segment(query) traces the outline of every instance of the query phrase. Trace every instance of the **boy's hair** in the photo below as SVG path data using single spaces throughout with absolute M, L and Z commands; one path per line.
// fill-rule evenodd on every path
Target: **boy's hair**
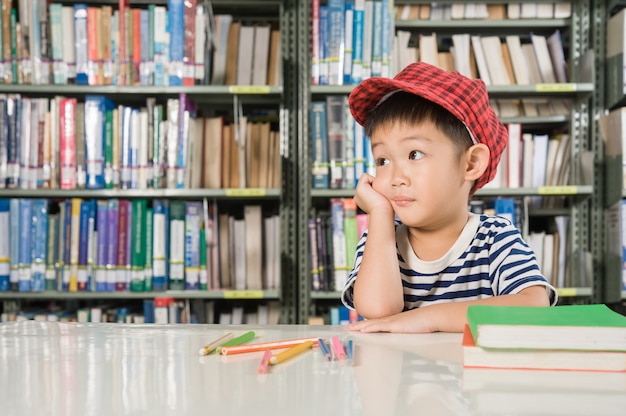
M 508 142 L 508 131 L 499 119 L 490 105 L 486 86 L 482 80 L 468 78 L 457 72 L 447 71 L 425 62 L 416 62 L 407 66 L 393 78 L 375 77 L 366 79 L 353 89 L 349 97 L 349 106 L 354 119 L 364 127 L 374 113 L 374 109 L 401 90 L 423 98 L 440 106 L 449 112 L 465 126 L 473 142 L 485 144 L 490 152 L 490 159 L 486 170 L 476 181 L 470 192 L 472 194 L 494 178 L 501 155 Z
M 402 91 L 397 91 L 375 108 L 365 125 L 365 134 L 371 136 L 373 132 L 379 128 L 384 128 L 396 123 L 405 124 L 411 126 L 427 122 L 433 123 L 435 127 L 449 138 L 455 147 L 459 156 L 473 144 L 472 138 L 464 124 L 451 113 L 439 105 L 422 97 Z

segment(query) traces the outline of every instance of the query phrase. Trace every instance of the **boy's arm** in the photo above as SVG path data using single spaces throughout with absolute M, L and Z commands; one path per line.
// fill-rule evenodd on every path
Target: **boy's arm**
M 550 302 L 545 285 L 535 285 L 522 290 L 518 293 L 498 296 L 477 300 L 457 302 L 451 302 L 431 305 L 392 315 L 383 318 L 360 321 L 349 325 L 348 329 L 352 331 L 371 332 L 418 333 L 441 332 L 462 332 L 465 324 L 468 306 L 479 304 L 517 306 L 549 306 Z
M 404 305 L 403 290 L 396 250 L 394 212 L 388 200 L 374 189 L 373 185 L 375 177 L 364 173 L 359 179 L 355 192 L 354 200 L 360 208 L 368 214 L 368 232 L 361 262 L 357 277 L 354 282 L 353 295 L 354 306 L 360 315 L 368 319 L 388 316 L 403 311 Z
M 353 296 L 355 308 L 362 317 L 369 318 L 379 318 L 402 312 L 404 304 L 402 281 L 399 271 L 399 265 L 397 257 L 395 234 L 395 227 L 392 211 L 391 215 L 383 213 L 375 213 L 369 214 L 367 237 L 357 278 L 355 279 Z

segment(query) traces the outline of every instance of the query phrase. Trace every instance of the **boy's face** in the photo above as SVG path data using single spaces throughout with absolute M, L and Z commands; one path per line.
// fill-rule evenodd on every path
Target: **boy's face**
M 450 139 L 430 122 L 424 122 L 417 125 L 401 124 L 396 123 L 378 128 L 373 132 L 371 138 L 373 155 L 376 162 L 376 175 L 373 185 L 374 189 L 385 196 L 390 202 L 398 218 L 408 227 L 433 228 L 444 227 L 458 212 L 466 212 L 469 186 L 465 179 L 466 155 L 458 156 L 458 151 Z

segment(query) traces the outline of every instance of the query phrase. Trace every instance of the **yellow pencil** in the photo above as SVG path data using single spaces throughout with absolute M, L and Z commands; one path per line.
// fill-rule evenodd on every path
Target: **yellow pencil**
M 270 358 L 270 364 L 274 365 L 278 364 L 303 352 L 311 348 L 313 344 L 313 341 L 305 341 L 278 354 Z

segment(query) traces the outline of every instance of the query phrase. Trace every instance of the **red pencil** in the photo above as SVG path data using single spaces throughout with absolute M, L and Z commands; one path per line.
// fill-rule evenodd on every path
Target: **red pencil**
M 307 341 L 313 341 L 313 346 L 317 346 L 319 337 L 311 337 L 309 338 L 303 338 L 288 340 L 272 341 L 270 342 L 240 345 L 239 346 L 225 347 L 221 348 L 221 354 L 226 355 L 245 353 L 269 350 L 289 348 Z

